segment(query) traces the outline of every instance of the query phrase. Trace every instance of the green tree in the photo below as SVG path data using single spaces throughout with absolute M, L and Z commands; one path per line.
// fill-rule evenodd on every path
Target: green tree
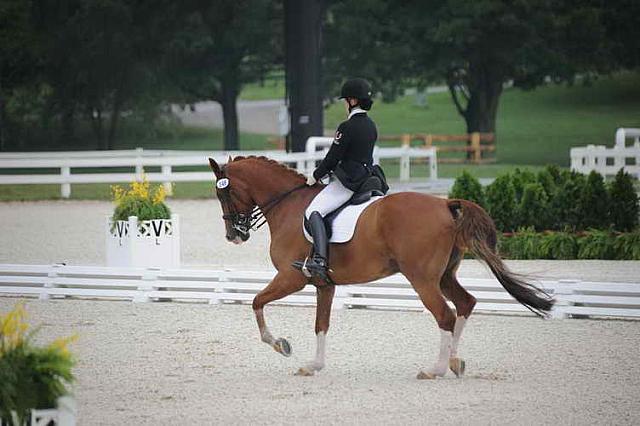
M 466 200 L 472 201 L 481 206 L 485 206 L 485 199 L 483 189 L 478 179 L 471 175 L 468 171 L 464 170 L 461 175 L 457 177 L 450 193 L 449 194 L 449 198 L 465 199 Z
M 543 187 L 539 182 L 524 184 L 522 196 L 518 205 L 517 212 L 517 222 L 520 227 L 533 227 L 538 231 L 543 230 L 544 226 L 547 222 L 546 217 L 548 213 L 547 197 Z
M 504 232 L 514 231 L 516 228 L 515 216 L 516 212 L 516 194 L 512 179 L 510 174 L 504 174 L 496 178 L 486 189 L 486 199 L 488 212 L 493 219 L 498 229 Z
M 595 229 L 605 229 L 609 227 L 609 208 L 610 204 L 609 195 L 607 191 L 603 176 L 593 170 L 587 178 L 585 187 L 579 202 L 581 206 L 582 215 L 581 224 L 581 228 L 586 229 L 592 228 Z
M 622 232 L 631 231 L 638 226 L 640 210 L 639 199 L 634 187 L 632 177 L 621 168 L 616 175 L 614 181 L 610 183 L 609 191 L 611 203 L 610 204 L 610 217 L 615 229 Z
M 195 1 L 192 8 L 181 21 L 183 29 L 176 32 L 175 36 L 167 45 L 166 67 L 173 82 L 181 92 L 181 103 L 192 104 L 199 101 L 213 100 L 221 105 L 224 119 L 224 148 L 230 150 L 239 149 L 238 136 L 238 119 L 236 105 L 237 99 L 243 84 L 261 79 L 273 67 L 279 54 L 278 43 L 275 39 L 281 29 L 273 22 L 279 22 L 274 13 L 275 3 L 268 0 L 224 0 L 216 2 L 202 1 Z

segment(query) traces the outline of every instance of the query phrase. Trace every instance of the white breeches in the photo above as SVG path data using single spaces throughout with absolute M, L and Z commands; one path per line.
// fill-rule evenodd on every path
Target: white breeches
M 344 187 L 340 181 L 332 175 L 329 184 L 315 197 L 305 211 L 305 217 L 308 219 L 313 211 L 317 211 L 324 217 L 339 207 L 351 198 L 354 192 Z

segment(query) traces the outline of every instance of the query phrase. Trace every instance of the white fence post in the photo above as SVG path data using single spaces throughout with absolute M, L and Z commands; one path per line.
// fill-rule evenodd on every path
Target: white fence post
M 65 182 L 61 184 L 61 194 L 62 198 L 69 198 L 71 193 L 71 184 L 67 181 L 70 177 L 70 167 L 66 166 L 65 167 L 61 167 L 61 174 L 62 178 Z
M 574 294 L 575 288 L 579 282 L 578 280 L 564 279 L 559 281 L 555 287 L 554 296 L 556 296 L 556 302 L 552 311 L 552 319 L 563 319 L 568 316 L 566 308 L 573 305 L 572 296 Z
M 54 282 L 58 276 L 58 269 L 64 265 L 57 264 L 53 264 L 55 265 L 51 265 L 51 268 L 47 275 L 43 288 L 45 289 L 56 288 L 57 284 Z M 46 290 L 39 294 L 39 300 L 48 300 L 52 297 Z
M 333 305 L 333 309 L 338 310 L 342 310 L 346 307 L 345 303 L 345 299 L 350 296 L 348 291 L 347 286 L 336 286 Z
M 173 187 L 171 179 L 172 170 L 172 166 L 170 165 L 162 165 L 161 168 L 161 172 L 163 176 L 164 180 L 163 184 L 166 194 L 170 196 L 173 195 Z
M 409 152 L 410 146 L 406 145 L 402 147 L 402 154 L 400 160 L 400 181 L 408 181 L 410 178 L 410 159 Z
M 136 148 L 135 170 L 136 175 L 136 179 L 140 180 L 141 179 L 144 172 L 144 167 L 142 163 L 143 153 L 143 148 L 139 147 Z
M 147 268 L 143 274 L 141 283 L 138 287 L 138 292 L 134 298 L 133 297 L 133 302 L 140 303 L 150 302 L 149 292 L 153 291 L 158 289 L 157 284 L 158 274 L 160 270 L 159 268 Z

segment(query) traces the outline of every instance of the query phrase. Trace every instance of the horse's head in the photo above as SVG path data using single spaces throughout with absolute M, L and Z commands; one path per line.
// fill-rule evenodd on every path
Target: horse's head
M 249 194 L 248 188 L 248 184 L 236 176 L 231 176 L 226 167 L 222 168 L 218 165 L 214 159 L 209 158 L 210 165 L 216 177 L 216 193 L 222 207 L 226 230 L 226 239 L 235 244 L 241 244 L 249 239 L 253 212 L 256 204 Z

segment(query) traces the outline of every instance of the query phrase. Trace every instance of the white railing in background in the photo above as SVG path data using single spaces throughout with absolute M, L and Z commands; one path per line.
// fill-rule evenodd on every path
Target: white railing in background
M 253 271 L 94 267 L 51 265 L 22 265 L 0 264 L 0 295 L 27 296 L 43 299 L 72 297 L 91 298 L 111 298 L 145 302 L 162 300 L 203 301 L 211 304 L 230 303 L 250 303 L 258 292 L 266 286 L 275 275 L 275 271 Z M 544 281 L 539 284 L 558 300 L 551 316 L 558 318 L 591 316 L 640 318 L 640 283 L 581 282 L 574 280 Z M 409 310 L 424 310 L 421 302 L 405 277 L 398 274 L 366 285 L 337 286 L 334 304 L 335 309 L 358 307 Z M 495 279 L 481 279 L 461 278 L 461 284 L 477 298 L 476 312 L 506 312 L 529 313 L 526 309 L 512 298 Z M 315 287 L 308 285 L 301 291 L 274 303 L 280 304 L 313 306 L 316 302 Z
M 611 175 L 615 175 L 622 167 L 628 173 L 640 178 L 640 129 L 630 128 L 619 128 L 616 132 L 615 141 L 615 145 L 611 148 L 601 145 L 589 145 L 585 147 L 579 147 L 571 148 L 570 152 L 571 160 L 571 169 L 583 173 L 589 173 L 594 170 L 604 176 Z M 626 146 L 626 139 L 633 139 L 632 145 Z
M 437 178 L 437 155 L 435 147 L 427 148 L 412 148 L 408 146 L 393 148 L 383 148 L 375 146 L 373 154 L 374 164 L 378 164 L 380 159 L 400 158 L 400 181 L 406 181 L 410 179 L 411 161 L 412 158 L 424 158 L 428 160 L 429 164 L 429 179 L 433 180 Z M 324 153 L 328 150 L 333 142 L 333 138 L 329 137 L 310 137 L 306 143 L 306 153 L 312 159 L 319 149 Z M 307 173 L 311 173 L 315 167 L 315 162 L 311 161 L 306 164 Z
M 173 182 L 209 182 L 213 180 L 213 174 L 209 171 L 176 171 L 173 167 L 196 166 L 208 166 L 207 158 L 211 157 L 221 164 L 226 163 L 229 156 L 248 155 L 264 156 L 292 166 L 304 174 L 310 174 L 315 167 L 315 162 L 322 159 L 325 155 L 324 151 L 314 149 L 304 152 L 288 153 L 277 150 L 253 151 L 189 151 L 167 150 L 144 150 L 140 148 L 133 150 L 101 151 L 0 153 L 0 169 L 59 169 L 58 173 L 36 174 L 0 174 L 0 184 L 61 184 L 61 197 L 68 198 L 71 194 L 71 184 L 102 183 L 115 183 L 128 182 L 141 179 L 146 167 L 160 167 L 160 172 L 146 172 L 145 175 L 150 182 L 162 182 L 170 195 Z M 410 177 L 410 158 L 428 158 L 430 162 L 430 179 L 437 179 L 436 156 L 435 150 L 411 148 L 379 148 L 376 152 L 377 158 L 400 158 L 401 170 L 400 180 L 407 181 Z M 110 173 L 72 173 L 73 169 L 80 168 L 102 169 L 108 167 L 125 167 L 134 168 L 136 172 Z M 318 146 L 317 142 L 308 142 L 307 146 Z M 325 138 L 310 138 L 310 140 Z

